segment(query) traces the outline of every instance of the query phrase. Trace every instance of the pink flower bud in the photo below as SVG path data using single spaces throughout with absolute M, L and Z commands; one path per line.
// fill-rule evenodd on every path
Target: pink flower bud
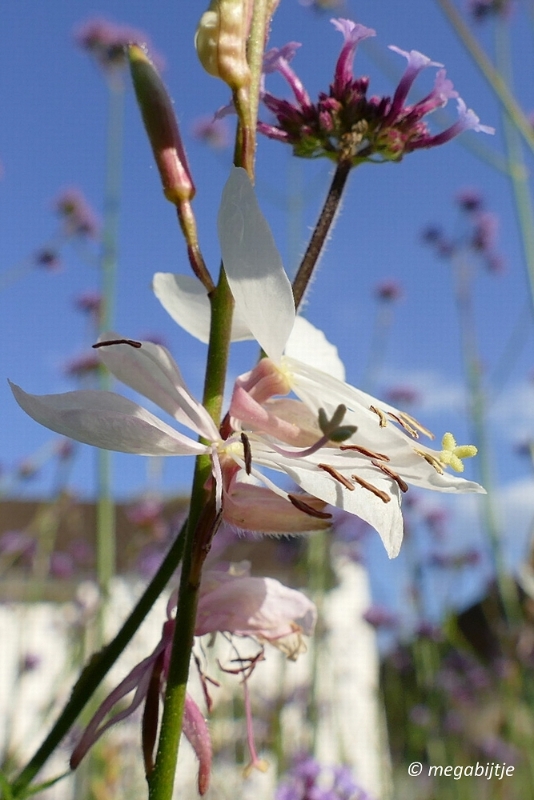
M 134 44 L 127 47 L 133 84 L 145 127 L 153 152 L 160 175 L 165 196 L 171 203 L 178 204 L 190 200 L 194 197 L 195 189 L 176 120 L 172 101 L 154 65 L 140 46 Z

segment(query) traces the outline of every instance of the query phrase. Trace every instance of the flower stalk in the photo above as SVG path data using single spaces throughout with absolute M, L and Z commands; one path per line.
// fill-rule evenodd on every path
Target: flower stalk
M 171 800 L 179 748 L 186 694 L 203 562 L 210 548 L 210 544 L 220 521 L 220 516 L 216 513 L 213 490 L 209 494 L 205 488 L 211 474 L 211 461 L 209 455 L 202 455 L 197 458 L 193 482 L 190 513 L 188 521 L 172 651 L 166 688 L 163 713 L 157 755 L 153 771 L 147 777 L 149 788 L 149 800 Z M 219 284 L 210 297 L 212 314 L 203 404 L 216 425 L 220 425 L 228 357 L 230 348 L 233 301 L 224 270 L 221 265 Z
M 351 160 L 343 160 L 337 163 L 333 179 L 323 207 L 302 261 L 293 282 L 293 293 L 296 309 L 298 309 L 303 298 L 332 227 L 341 204 L 342 197 L 352 165 Z

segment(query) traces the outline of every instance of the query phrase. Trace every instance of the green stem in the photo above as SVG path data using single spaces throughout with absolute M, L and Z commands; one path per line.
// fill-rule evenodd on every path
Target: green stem
M 155 764 L 152 772 L 147 776 L 150 800 L 171 800 L 173 791 L 191 655 L 193 645 L 196 614 L 203 563 L 220 520 L 215 510 L 213 491 L 208 493 L 205 487 L 211 473 L 211 459 L 207 456 L 199 456 L 196 462 L 191 501 L 191 509 L 187 531 L 172 650 L 166 687 L 161 727 Z M 217 289 L 210 293 L 211 323 L 203 403 L 216 425 L 220 425 L 222 406 L 231 338 L 231 323 L 234 303 L 222 266 Z M 255 139 L 261 69 L 268 15 L 268 3 L 264 0 L 255 0 L 249 43 L 248 55 L 252 78 L 247 92 L 236 93 L 234 99 L 240 121 L 236 138 L 235 163 L 245 168 L 253 181 L 254 173 Z
M 194 633 L 202 566 L 220 519 L 216 513 L 213 492 L 208 493 L 205 487 L 211 473 L 211 457 L 204 455 L 197 458 L 193 483 L 190 514 L 186 537 L 172 651 L 167 681 L 159 742 L 154 769 L 147 777 L 149 786 L 149 800 L 171 800 L 173 791 L 191 655 L 194 639 Z M 211 297 L 212 316 L 203 404 L 218 426 L 220 421 L 230 342 L 233 300 L 224 271 L 221 267 L 219 285 Z
M 534 214 L 532 200 L 529 188 L 529 173 L 525 164 L 515 121 L 507 113 L 503 113 L 503 125 L 507 150 L 508 172 L 512 185 L 524 252 L 530 291 L 532 309 L 534 312 Z M 499 70 L 506 79 L 508 85 L 512 87 L 511 62 L 511 57 L 507 24 L 498 24 L 496 28 L 496 53 Z
M 298 309 L 319 259 L 325 243 L 333 225 L 337 212 L 340 207 L 341 200 L 352 165 L 351 161 L 345 160 L 337 164 L 333 179 L 328 193 L 305 254 L 293 282 L 293 292 L 295 303 L 295 308 Z
M 493 473 L 490 461 L 490 448 L 486 423 L 486 404 L 480 369 L 480 360 L 476 338 L 474 317 L 472 305 L 472 283 L 471 266 L 464 258 L 454 261 L 455 275 L 455 298 L 458 312 L 462 352 L 470 402 L 470 420 L 476 445 L 478 449 L 477 463 L 481 482 L 487 492 L 482 508 L 485 526 L 489 539 L 497 583 L 507 617 L 510 622 L 518 617 L 517 596 L 513 582 L 506 573 L 502 551 L 501 540 L 493 490 Z
M 13 783 L 12 790 L 14 799 L 23 795 L 28 786 L 72 726 L 92 695 L 139 628 L 175 571 L 182 557 L 185 537 L 185 524 L 158 570 L 118 633 L 108 645 L 98 653 L 94 654 L 82 672 L 71 693 L 70 698 L 44 742 Z
M 530 122 L 512 94 L 506 82 L 480 46 L 457 10 L 451 0 L 437 0 L 443 11 L 448 18 L 455 31 L 504 107 L 511 120 L 521 133 L 530 149 L 534 152 L 534 131 Z
M 106 169 L 104 208 L 104 224 L 102 236 L 101 274 L 102 284 L 102 302 L 100 320 L 100 332 L 109 331 L 112 327 L 113 312 L 117 266 L 117 251 L 121 173 L 124 106 L 124 85 L 121 77 L 109 83 L 109 100 Z M 103 600 L 108 597 L 110 582 L 115 573 L 116 553 L 115 509 L 112 494 L 112 454 L 106 450 L 97 450 L 97 515 L 96 524 L 97 547 L 96 566 L 98 581 Z M 109 372 L 103 367 L 99 375 L 99 385 L 101 390 L 109 390 L 111 385 Z

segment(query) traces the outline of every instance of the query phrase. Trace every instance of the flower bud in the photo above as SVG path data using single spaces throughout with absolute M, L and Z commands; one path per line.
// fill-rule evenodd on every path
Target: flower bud
M 133 84 L 145 127 L 162 181 L 165 197 L 175 205 L 192 199 L 195 193 L 195 189 L 180 135 L 172 101 L 156 69 L 140 45 L 131 44 L 127 48 Z
M 250 73 L 246 55 L 247 36 L 250 22 L 251 6 L 249 0 L 211 0 L 210 7 L 201 17 L 195 38 L 195 44 L 200 61 L 208 73 L 223 80 L 235 91 L 247 85 L 250 81 Z

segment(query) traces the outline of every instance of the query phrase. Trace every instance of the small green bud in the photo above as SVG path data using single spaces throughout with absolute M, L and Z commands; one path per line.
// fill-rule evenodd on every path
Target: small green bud
M 195 193 L 195 188 L 180 135 L 172 101 L 160 76 L 145 52 L 139 45 L 131 44 L 127 48 L 132 79 L 137 99 L 162 182 L 165 196 L 168 200 L 176 205 L 192 199 Z
M 198 26 L 195 38 L 195 45 L 200 60 L 205 70 L 210 74 L 223 80 L 235 91 L 248 85 L 251 77 L 246 54 L 246 47 L 252 7 L 249 0 L 211 0 L 209 8 L 202 16 Z

